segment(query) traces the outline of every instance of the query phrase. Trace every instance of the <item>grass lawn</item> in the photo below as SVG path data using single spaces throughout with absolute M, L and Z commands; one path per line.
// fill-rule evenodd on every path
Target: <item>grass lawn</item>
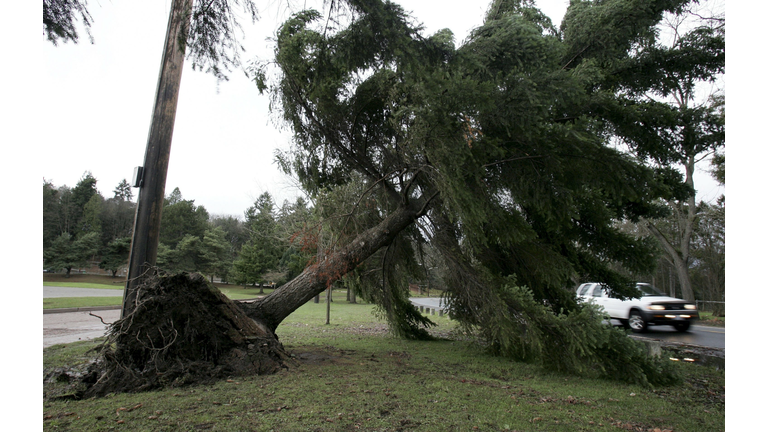
M 50 286 L 80 287 L 89 288 L 100 288 L 123 289 L 125 282 L 125 277 L 114 277 L 98 275 L 82 274 L 73 274 L 68 278 L 62 273 L 43 273 L 43 286 Z
M 721 431 L 725 429 L 724 372 L 703 366 L 678 364 L 686 379 L 683 385 L 651 389 L 615 382 L 552 374 L 537 367 L 487 355 L 446 317 L 432 317 L 439 325 L 436 334 L 449 339 L 431 342 L 400 340 L 388 335 L 386 324 L 376 319 L 371 305 L 336 302 L 331 305 L 331 325 L 325 325 L 325 304 L 308 303 L 291 315 L 278 329 L 280 339 L 297 363 L 272 376 L 233 377 L 210 385 L 177 388 L 136 394 L 120 394 L 98 399 L 43 401 L 44 430 L 79 430 L 184 431 L 195 430 L 230 431 L 336 431 L 357 430 L 380 431 L 494 431 L 507 430 L 530 431 Z M 44 373 L 62 365 L 86 364 L 93 341 L 44 348 Z M 44 387 L 50 391 L 60 384 L 49 382 Z
M 700 318 L 696 324 L 723 327 L 725 326 L 725 317 L 716 317 L 710 312 L 699 312 Z
M 122 303 L 122 297 L 67 297 L 63 298 L 43 298 L 43 308 L 46 309 L 72 308 L 85 307 L 110 306 L 120 306 Z

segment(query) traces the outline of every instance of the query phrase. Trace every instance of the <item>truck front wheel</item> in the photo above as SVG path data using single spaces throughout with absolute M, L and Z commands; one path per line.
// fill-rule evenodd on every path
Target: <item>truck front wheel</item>
M 641 333 L 647 331 L 647 324 L 645 320 L 640 312 L 636 310 L 631 310 L 629 318 L 629 326 L 633 332 L 637 333 Z

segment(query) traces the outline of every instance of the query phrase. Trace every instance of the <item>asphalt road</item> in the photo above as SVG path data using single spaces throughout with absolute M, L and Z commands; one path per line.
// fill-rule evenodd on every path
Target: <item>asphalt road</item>
M 43 286 L 43 298 L 81 297 L 123 297 L 123 290 L 115 289 L 80 288 L 72 287 Z
M 693 345 L 712 348 L 725 349 L 725 327 L 715 327 L 699 325 L 694 325 L 686 332 L 677 332 L 672 326 L 650 326 L 645 333 L 632 335 L 637 338 L 642 338 Z
M 43 313 L 43 347 L 45 348 L 53 345 L 93 339 L 105 335 L 107 327 L 97 316 L 101 317 L 106 323 L 111 323 L 119 319 L 121 310 L 117 308 L 112 310 L 103 310 L 88 312 Z M 123 290 L 67 287 L 43 286 L 43 298 L 80 297 L 122 297 Z
M 636 334 L 631 336 L 640 339 L 647 339 L 679 343 L 689 345 L 694 345 L 711 348 L 725 349 L 725 328 L 699 325 L 693 325 L 688 332 L 679 333 L 672 326 L 649 326 L 647 332 L 640 334 Z M 417 306 L 441 309 L 442 305 L 439 298 L 410 298 L 411 302 Z M 621 325 L 618 321 L 612 320 L 613 325 Z
M 120 309 L 86 312 L 51 313 L 43 314 L 43 348 L 58 344 L 69 343 L 84 340 L 88 340 L 103 336 L 105 335 L 107 327 L 96 315 L 100 316 L 107 324 L 119 320 L 121 311 Z

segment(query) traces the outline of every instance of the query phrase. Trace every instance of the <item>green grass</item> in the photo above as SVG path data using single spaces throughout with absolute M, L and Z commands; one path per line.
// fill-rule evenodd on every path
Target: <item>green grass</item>
M 260 295 L 260 288 L 255 288 L 251 287 L 247 288 L 243 288 L 240 286 L 235 286 L 231 285 L 227 286 L 221 286 L 217 285 L 217 286 L 221 292 L 231 299 L 235 300 L 255 298 L 261 296 L 266 295 L 272 292 L 274 290 L 265 288 Z
M 710 312 L 703 312 L 699 311 L 700 318 L 697 323 L 703 325 L 716 326 L 725 327 L 725 317 L 716 317 Z
M 192 430 L 234 431 L 334 431 L 354 430 L 383 431 L 409 430 L 424 431 L 612 431 L 629 430 L 720 431 L 725 429 L 724 373 L 707 367 L 679 364 L 686 381 L 681 386 L 651 389 L 614 382 L 546 373 L 535 366 L 486 355 L 445 317 L 435 317 L 440 334 L 454 339 L 429 342 L 395 339 L 386 332 L 386 325 L 375 318 L 372 306 L 338 301 L 331 305 L 331 325 L 325 325 L 325 304 L 308 303 L 291 315 L 278 329 L 280 339 L 298 364 L 273 376 L 234 377 L 211 385 L 188 387 L 136 394 L 123 394 L 81 401 L 43 401 L 44 430 L 79 430 L 185 431 Z M 87 363 L 94 341 L 44 349 L 44 367 L 47 371 L 59 366 Z
M 43 299 L 43 309 L 89 307 L 117 305 L 121 305 L 122 301 L 122 297 L 73 297 L 69 298 L 47 298 Z M 217 287 L 229 298 L 235 300 L 249 299 L 254 298 L 271 293 L 273 289 L 264 289 L 262 295 L 259 288 L 243 288 L 239 286 L 226 285 Z M 65 285 L 59 282 L 53 283 L 48 283 L 44 282 L 44 285 L 59 286 L 65 286 L 87 288 L 97 288 L 124 289 L 121 287 L 116 288 L 109 286 L 95 286 L 99 284 L 74 282 L 69 285 Z M 345 299 L 345 291 L 334 291 L 334 300 L 339 301 Z M 325 296 L 321 294 L 321 302 L 325 302 Z
M 63 298 L 43 298 L 43 308 L 46 309 L 70 308 L 87 307 L 110 306 L 120 306 L 122 303 L 122 297 L 67 297 Z

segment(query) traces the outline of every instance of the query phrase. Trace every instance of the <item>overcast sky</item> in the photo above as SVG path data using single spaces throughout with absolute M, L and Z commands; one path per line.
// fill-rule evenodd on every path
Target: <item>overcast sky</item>
M 124 178 L 130 180 L 134 166 L 142 165 L 157 82 L 170 4 L 170 0 L 89 1 L 93 22 L 91 31 L 95 44 L 90 44 L 85 33 L 77 45 L 71 43 L 55 45 L 43 42 L 43 68 L 39 91 L 44 97 L 41 116 L 49 126 L 39 131 L 42 144 L 39 161 L 41 176 L 57 185 L 74 186 L 87 170 L 98 179 L 98 187 L 105 198 L 111 198 L 113 189 Z M 278 129 L 268 111 L 269 102 L 241 72 L 233 71 L 228 82 L 217 83 L 213 75 L 192 71 L 188 61 L 183 72 L 165 194 L 178 187 L 185 199 L 193 199 L 213 214 L 242 215 L 261 193 L 269 190 L 278 205 L 301 194 L 293 181 L 282 174 L 274 163 L 275 149 L 288 149 L 290 141 L 289 131 Z M 443 28 L 451 28 L 458 42 L 463 40 L 471 29 L 481 24 L 487 3 L 456 0 L 401 0 L 400 4 L 425 26 L 427 35 Z M 253 25 L 244 19 L 246 60 L 256 57 L 270 58 L 273 45 L 267 40 L 288 15 L 284 1 L 269 0 L 269 6 L 260 8 L 261 19 Z M 701 198 L 712 200 L 722 192 L 708 174 L 700 172 L 696 179 Z M 538 1 L 539 6 L 559 26 L 569 0 Z M 307 1 L 308 7 L 318 2 Z

